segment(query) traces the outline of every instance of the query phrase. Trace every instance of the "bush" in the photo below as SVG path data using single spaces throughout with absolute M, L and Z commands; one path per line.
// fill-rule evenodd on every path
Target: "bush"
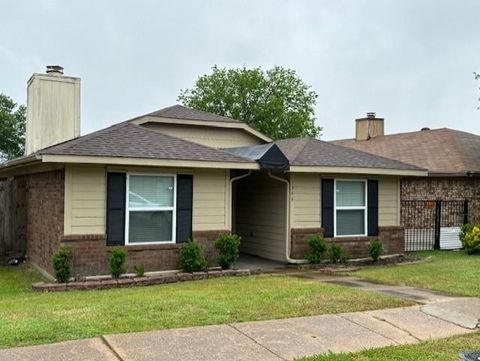
M 138 265 L 140 266 L 134 266 L 134 271 L 136 276 L 139 277 L 143 277 L 145 274 L 145 268 L 143 264 Z
M 335 243 L 332 243 L 329 249 L 329 257 L 331 262 L 334 263 L 345 263 L 350 257 L 347 252 L 346 252 L 342 246 Z
M 384 250 L 384 248 L 382 242 L 377 239 L 376 240 L 372 240 L 369 244 L 368 248 L 368 252 L 373 261 L 373 262 L 377 262 Z
M 186 272 L 196 272 L 204 270 L 207 268 L 207 262 L 203 254 L 202 249 L 200 245 L 194 241 L 188 239 L 188 242 L 181 248 L 180 253 L 180 264 L 182 269 Z
M 462 229 L 460 234 L 460 238 L 462 242 L 463 247 L 468 254 L 473 254 L 480 253 L 480 225 L 465 225 Z
M 215 248 L 219 251 L 219 255 L 217 259 L 218 264 L 224 269 L 228 269 L 232 268 L 239 256 L 239 249 L 241 237 L 235 234 L 222 234 L 215 242 Z
M 322 238 L 318 236 L 314 235 L 309 238 L 308 243 L 310 250 L 306 257 L 310 264 L 316 264 L 320 263 L 321 259 L 324 258 L 326 252 L 328 247 L 326 241 Z
M 56 280 L 60 283 L 64 283 L 68 282 L 71 276 L 71 267 L 72 251 L 70 247 L 66 246 L 62 246 L 53 256 L 53 267 Z
M 125 263 L 127 255 L 127 252 L 123 249 L 118 247 L 114 247 L 111 251 L 110 264 L 110 272 L 112 276 L 112 278 L 119 278 L 121 274 L 127 273 L 126 272 Z

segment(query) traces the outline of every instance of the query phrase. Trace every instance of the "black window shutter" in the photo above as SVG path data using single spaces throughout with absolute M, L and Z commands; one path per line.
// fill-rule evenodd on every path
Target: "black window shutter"
M 126 173 L 107 173 L 107 246 L 116 246 L 125 244 L 125 226 L 126 194 Z
M 322 199 L 321 201 L 322 205 L 321 214 L 322 222 L 322 226 L 324 230 L 324 237 L 334 237 L 334 179 L 322 179 Z
M 368 236 L 378 236 L 378 180 L 368 180 L 368 210 L 367 214 L 368 218 L 367 220 L 368 228 Z
M 192 214 L 193 192 L 193 175 L 177 174 L 177 195 L 176 234 L 176 242 L 181 243 L 185 242 L 192 237 Z

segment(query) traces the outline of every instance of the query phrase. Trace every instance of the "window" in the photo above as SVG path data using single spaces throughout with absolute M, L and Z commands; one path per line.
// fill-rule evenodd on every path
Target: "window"
M 335 180 L 335 236 L 366 236 L 367 224 L 367 220 L 366 181 L 360 180 Z
M 125 244 L 146 244 L 175 243 L 176 191 L 176 177 L 173 175 L 141 175 L 127 174 L 126 224 L 126 240 Z

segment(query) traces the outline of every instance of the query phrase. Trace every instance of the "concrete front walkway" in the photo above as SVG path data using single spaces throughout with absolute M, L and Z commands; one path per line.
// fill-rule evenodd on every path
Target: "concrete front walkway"
M 209 360 L 213 361 L 228 360 L 289 360 L 298 357 L 329 352 L 351 352 L 371 348 L 413 343 L 425 340 L 445 337 L 473 332 L 472 330 L 424 313 L 419 306 L 412 307 L 340 314 L 231 324 L 105 336 L 88 340 L 70 341 L 55 344 L 7 349 L 0 352 L 0 360 L 64 361 L 138 361 Z

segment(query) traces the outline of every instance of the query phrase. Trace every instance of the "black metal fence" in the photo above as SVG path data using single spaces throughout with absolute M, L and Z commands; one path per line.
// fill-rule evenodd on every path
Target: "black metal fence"
M 401 223 L 405 229 L 405 251 L 413 251 L 430 250 L 444 248 L 455 248 L 458 243 L 458 236 L 459 228 L 464 224 L 468 222 L 468 201 L 464 200 L 403 200 L 401 203 Z

